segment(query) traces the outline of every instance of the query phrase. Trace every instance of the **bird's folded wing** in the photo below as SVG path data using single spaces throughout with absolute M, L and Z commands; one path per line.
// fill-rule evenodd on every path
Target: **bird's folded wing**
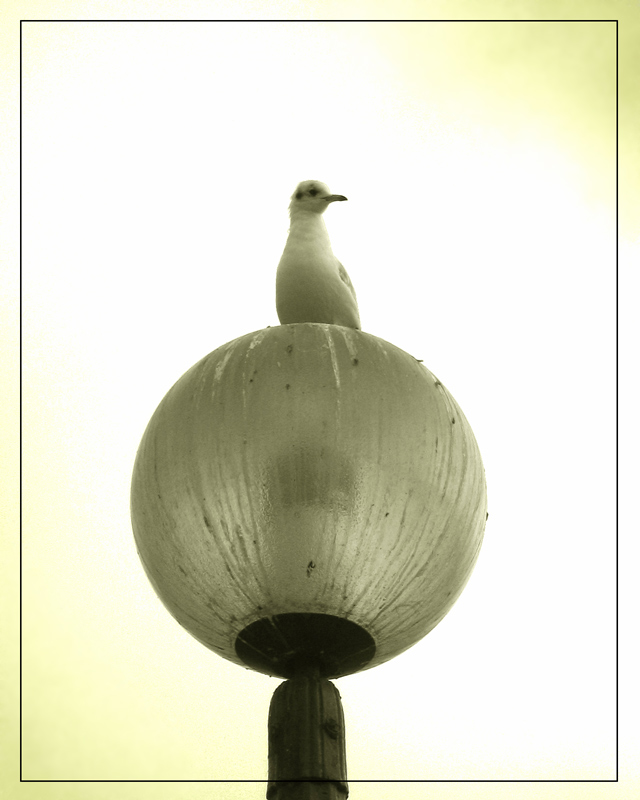
M 346 270 L 340 262 L 338 262 L 338 269 L 341 280 L 346 284 L 355 300 L 356 297 L 356 293 L 353 285 Z

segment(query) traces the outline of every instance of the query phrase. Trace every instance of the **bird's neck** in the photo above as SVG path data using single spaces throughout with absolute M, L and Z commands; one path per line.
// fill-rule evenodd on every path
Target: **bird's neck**
M 288 244 L 300 245 L 311 244 L 322 246 L 331 250 L 330 240 L 326 226 L 321 215 L 314 213 L 295 213 L 291 215 L 291 222 L 289 231 Z

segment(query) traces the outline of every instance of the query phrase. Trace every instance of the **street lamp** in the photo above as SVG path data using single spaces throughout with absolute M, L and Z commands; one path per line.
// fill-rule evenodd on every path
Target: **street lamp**
M 468 422 L 447 390 L 419 361 L 386 341 L 354 329 L 325 324 L 303 323 L 267 328 L 230 341 L 198 362 L 170 389 L 152 417 L 138 451 L 132 482 L 132 521 L 138 552 L 150 581 L 173 617 L 204 645 L 239 665 L 288 679 L 276 689 L 269 712 L 269 798 L 330 798 L 347 796 L 343 717 L 339 695 L 330 680 L 381 664 L 415 644 L 443 618 L 466 585 L 481 546 L 486 517 L 486 487 L 480 453 Z

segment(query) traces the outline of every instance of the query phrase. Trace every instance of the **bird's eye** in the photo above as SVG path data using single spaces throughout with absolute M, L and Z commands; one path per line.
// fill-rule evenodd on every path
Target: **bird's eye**
M 303 197 L 303 193 L 302 191 L 298 191 L 297 193 L 296 191 L 295 197 L 296 199 L 300 199 Z
M 316 189 L 310 189 L 309 192 L 309 194 L 313 197 L 317 195 L 318 194 L 318 190 Z

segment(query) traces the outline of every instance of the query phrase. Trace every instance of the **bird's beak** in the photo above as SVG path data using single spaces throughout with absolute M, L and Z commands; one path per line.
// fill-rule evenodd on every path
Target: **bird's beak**
M 324 198 L 326 202 L 330 203 L 336 201 L 346 201 L 348 198 L 342 195 L 339 195 L 335 194 L 333 195 L 329 195 Z

